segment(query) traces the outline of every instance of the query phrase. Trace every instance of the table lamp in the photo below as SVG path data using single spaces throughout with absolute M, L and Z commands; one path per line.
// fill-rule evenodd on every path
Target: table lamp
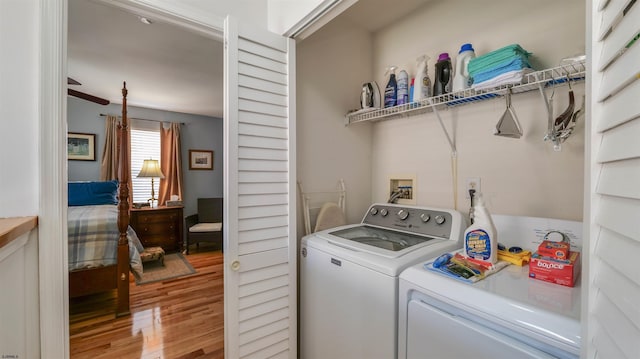
M 165 177 L 161 170 L 158 160 L 148 159 L 149 160 L 144 160 L 143 165 L 138 175 L 137 174 L 137 178 L 151 178 L 151 197 L 149 200 L 151 207 L 155 207 L 154 202 L 158 200 L 155 198 L 154 183 L 154 178 L 159 178 L 161 179 Z

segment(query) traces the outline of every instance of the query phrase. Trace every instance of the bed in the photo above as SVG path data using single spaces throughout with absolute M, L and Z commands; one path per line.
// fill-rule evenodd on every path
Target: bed
M 69 280 L 69 297 L 75 297 L 117 289 L 116 310 L 116 317 L 130 314 L 129 303 L 129 284 L 130 258 L 136 258 L 137 251 L 132 236 L 136 234 L 129 228 L 129 189 L 128 184 L 130 175 L 128 142 L 129 130 L 127 114 L 127 95 L 126 82 L 122 90 L 122 120 L 118 135 L 118 179 L 115 183 L 115 191 L 105 180 L 104 188 L 100 188 L 86 197 L 97 197 L 104 196 L 103 200 L 108 201 L 109 195 L 116 204 L 108 204 L 97 201 L 101 204 L 91 203 L 93 199 L 88 200 L 81 205 L 71 206 L 68 214 L 69 228 L 69 259 L 76 263 L 70 263 Z M 106 233 L 110 240 L 98 239 L 90 244 L 83 243 L 83 238 L 93 237 L 98 238 L 96 231 Z M 102 259 L 88 258 L 98 252 L 105 254 Z M 93 227 L 87 226 L 91 221 Z M 74 259 L 74 253 L 79 255 Z

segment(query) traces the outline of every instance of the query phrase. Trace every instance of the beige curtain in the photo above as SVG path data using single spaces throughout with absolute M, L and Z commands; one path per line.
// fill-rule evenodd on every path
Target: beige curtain
M 160 165 L 165 178 L 160 180 L 158 203 L 160 205 L 165 205 L 166 201 L 171 199 L 171 195 L 177 195 L 181 201 L 183 199 L 182 184 L 182 170 L 181 161 L 180 138 L 180 123 L 171 123 L 169 127 L 165 129 L 165 126 L 161 126 L 161 156 Z
M 104 181 L 118 179 L 118 131 L 119 121 L 117 116 L 107 115 L 106 119 L 105 134 L 105 141 L 102 156 L 100 179 Z

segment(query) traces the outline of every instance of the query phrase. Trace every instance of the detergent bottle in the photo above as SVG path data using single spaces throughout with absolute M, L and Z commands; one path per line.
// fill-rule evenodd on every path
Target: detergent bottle
M 396 106 L 397 102 L 397 90 L 398 90 L 395 72 L 396 68 L 395 66 L 390 66 L 385 74 L 385 75 L 389 74 L 389 79 L 385 88 L 384 95 L 384 107 L 386 108 Z
M 423 99 L 431 96 L 431 81 L 428 75 L 428 64 L 429 56 L 424 55 L 417 58 L 416 82 L 414 85 L 414 92 L 413 101 L 417 102 Z
M 451 92 L 451 88 L 452 74 L 451 75 L 452 68 L 451 61 L 448 53 L 441 53 L 435 66 L 435 74 L 433 96 L 436 96 Z
M 467 43 L 467 44 L 462 45 L 458 55 L 456 59 L 455 74 L 453 80 L 452 91 L 454 92 L 463 90 L 469 88 L 471 85 L 471 79 L 469 75 L 468 68 L 468 64 L 471 59 L 475 58 L 475 53 L 472 45 Z
M 489 212 L 485 206 L 481 192 L 474 195 L 475 203 L 473 208 L 474 222 L 465 230 L 464 237 L 464 249 L 465 253 L 468 257 L 494 264 L 497 262 L 497 258 L 498 242 L 497 233 Z

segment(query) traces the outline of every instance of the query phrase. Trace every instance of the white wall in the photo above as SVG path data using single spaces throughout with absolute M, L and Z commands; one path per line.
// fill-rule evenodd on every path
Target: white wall
M 370 125 L 344 127 L 344 116 L 349 109 L 359 109 L 359 96 L 362 83 L 370 80 L 371 68 L 371 39 L 370 34 L 353 26 L 346 22 L 337 19 L 297 45 L 297 179 L 303 184 L 305 191 L 316 191 L 335 190 L 338 179 L 343 178 L 347 189 L 346 205 L 348 222 L 353 223 L 359 222 L 370 201 L 371 145 L 371 136 Z M 303 227 L 299 223 L 298 234 L 302 233 Z M 298 217 L 302 221 L 302 212 Z M 300 212 L 303 207 L 299 204 Z
M 270 31 L 280 34 L 284 33 L 308 14 L 312 11 L 325 0 L 267 0 L 268 10 L 268 27 Z
M 581 220 L 583 200 L 584 122 L 578 124 L 578 129 L 564 145 L 561 152 L 554 152 L 550 143 L 542 141 L 546 130 L 547 118 L 539 92 L 513 95 L 512 104 L 523 128 L 524 136 L 520 140 L 494 136 L 492 131 L 505 109 L 505 100 L 491 100 L 442 112 L 442 117 L 449 128 L 454 127 L 458 152 L 458 209 L 466 213 L 469 201 L 464 197 L 466 177 L 479 177 L 488 208 L 494 213 Z M 432 80 L 435 60 L 440 52 L 449 52 L 455 64 L 455 56 L 463 43 L 473 43 L 477 56 L 516 42 L 532 53 L 532 62 L 538 69 L 557 66 L 561 58 L 585 52 L 585 3 L 579 0 L 563 1 L 544 0 L 527 5 L 525 12 L 522 3 L 508 0 L 477 1 L 450 0 L 431 2 L 402 21 L 373 35 L 373 67 L 376 80 L 385 85 L 384 70 L 387 65 L 396 65 L 415 73 L 415 57 L 425 53 L 431 57 L 429 68 Z M 416 195 L 418 205 L 454 207 L 450 149 L 434 114 L 429 113 L 404 119 L 378 122 L 373 125 L 372 168 L 372 201 L 385 201 L 389 194 L 388 174 L 415 174 L 417 178 Z M 554 105 L 556 115 L 563 111 L 568 102 L 567 87 L 555 90 Z M 584 84 L 576 86 L 576 104 L 581 105 Z
M 34 215 L 38 214 L 38 139 L 39 75 L 38 60 L 39 42 L 38 25 L 38 0 L 1 0 L 0 5 L 0 45 L 2 56 L 0 56 L 0 167 L 0 217 Z

